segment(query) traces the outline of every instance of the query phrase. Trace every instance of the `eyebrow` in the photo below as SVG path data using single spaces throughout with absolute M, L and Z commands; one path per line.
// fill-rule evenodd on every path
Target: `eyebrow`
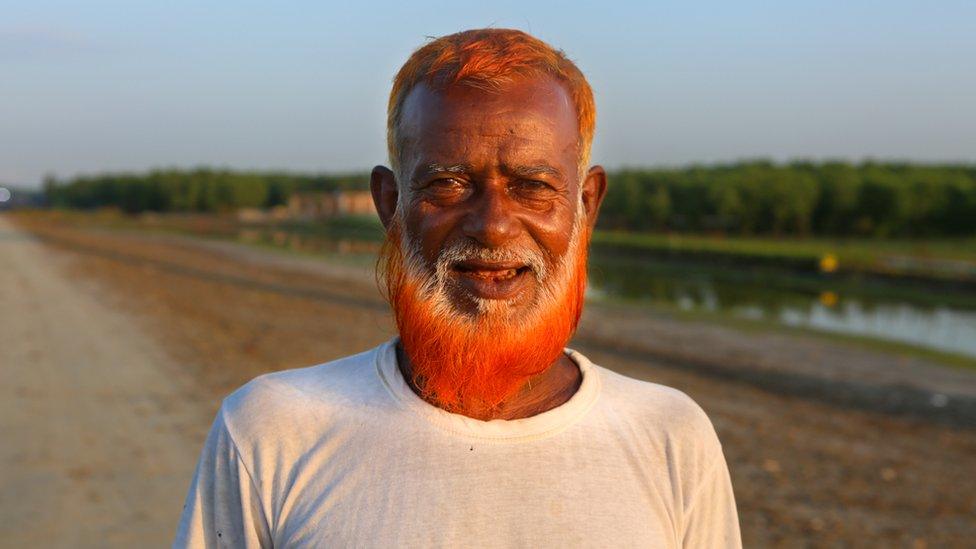
M 506 167 L 505 170 L 515 176 L 520 177 L 532 177 L 541 175 L 545 175 L 557 177 L 561 177 L 562 175 L 561 171 L 554 167 L 547 164 L 538 164 L 536 165 L 529 165 Z
M 558 169 L 547 164 L 536 164 L 534 165 L 503 166 L 503 171 L 511 175 L 518 177 L 532 177 L 541 175 L 545 175 L 557 177 L 562 177 L 562 172 Z M 444 165 L 437 163 L 429 163 L 424 166 L 418 175 L 425 176 L 440 173 L 466 174 L 473 171 L 473 167 L 467 164 Z
M 448 165 L 443 165 L 436 163 L 430 163 L 425 165 L 424 165 L 419 175 L 424 176 L 439 173 L 444 173 L 465 174 L 472 171 L 472 166 L 464 164 Z

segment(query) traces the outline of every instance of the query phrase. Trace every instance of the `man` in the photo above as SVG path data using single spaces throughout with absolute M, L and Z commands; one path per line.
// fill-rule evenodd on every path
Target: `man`
M 588 242 L 606 186 L 606 174 L 599 165 L 586 169 L 595 121 L 593 95 L 582 74 L 563 54 L 527 34 L 515 30 L 489 29 L 462 32 L 432 41 L 415 52 L 396 76 L 389 104 L 388 139 L 391 168 L 375 167 L 371 180 L 372 194 L 387 234 L 380 264 L 400 337 L 361 354 L 314 367 L 268 374 L 252 381 L 225 399 L 208 438 L 187 498 L 176 546 L 385 547 L 471 546 L 740 547 L 741 541 L 728 469 L 712 425 L 700 407 L 681 391 L 616 375 L 564 346 L 575 330 L 583 306 Z

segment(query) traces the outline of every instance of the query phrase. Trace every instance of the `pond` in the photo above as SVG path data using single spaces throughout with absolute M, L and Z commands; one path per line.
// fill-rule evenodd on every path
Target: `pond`
M 603 255 L 596 249 L 590 267 L 592 286 L 589 291 L 593 298 L 666 305 L 685 311 L 728 314 L 737 317 L 905 343 L 976 357 L 976 308 L 972 307 L 973 296 L 951 291 L 914 286 L 906 287 L 871 279 L 834 279 L 815 274 L 808 275 L 764 269 L 721 267 L 669 260 L 625 259 Z

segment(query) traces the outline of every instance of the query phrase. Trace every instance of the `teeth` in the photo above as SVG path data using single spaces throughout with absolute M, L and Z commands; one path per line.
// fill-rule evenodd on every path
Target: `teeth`
M 469 271 L 467 274 L 472 277 L 485 279 L 502 280 L 513 278 L 517 273 L 517 269 L 508 269 L 506 270 L 497 270 L 475 271 Z

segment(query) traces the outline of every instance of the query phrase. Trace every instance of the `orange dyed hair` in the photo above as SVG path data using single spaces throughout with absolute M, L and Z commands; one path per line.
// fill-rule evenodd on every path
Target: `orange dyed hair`
M 497 92 L 518 77 L 550 75 L 563 83 L 572 98 L 577 113 L 581 170 L 588 165 L 596 118 L 595 104 L 591 88 L 580 70 L 563 52 L 522 31 L 510 29 L 475 29 L 440 37 L 417 49 L 401 68 L 395 77 L 388 104 L 387 135 L 388 152 L 394 172 L 398 170 L 400 141 L 398 133 L 402 107 L 407 96 L 414 86 L 422 82 L 436 90 L 461 85 Z

